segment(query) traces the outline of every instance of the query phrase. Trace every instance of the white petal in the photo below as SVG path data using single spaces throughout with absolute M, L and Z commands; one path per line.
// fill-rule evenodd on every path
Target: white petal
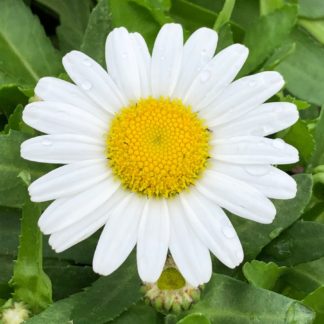
M 132 40 L 135 53 L 139 71 L 140 82 L 141 88 L 141 98 L 145 98 L 151 95 L 150 69 L 151 65 L 151 57 L 146 43 L 143 37 L 138 33 L 131 33 L 130 35 Z
M 119 267 L 126 259 L 136 244 L 138 233 L 138 228 L 142 213 L 145 201 L 145 199 L 134 194 L 131 194 L 116 207 L 109 218 L 107 223 L 102 233 L 95 252 L 93 263 L 93 267 L 94 271 L 102 275 L 109 275 Z
M 89 189 L 71 197 L 65 198 L 60 198 L 56 200 L 44 211 L 39 220 L 38 225 L 44 234 L 51 234 L 79 221 L 80 220 L 91 213 L 107 201 L 113 193 L 117 190 L 120 184 L 111 177 L 97 184 Z
M 217 126 L 239 118 L 263 103 L 279 91 L 284 86 L 284 81 L 281 75 L 277 72 L 270 71 L 272 72 L 263 72 L 242 78 L 232 83 L 208 106 L 204 110 L 200 111 L 201 116 L 207 120 L 209 127 Z
M 111 116 L 107 111 L 101 108 L 93 101 L 87 96 L 75 85 L 69 82 L 59 79 L 51 77 L 42 77 L 38 82 L 35 88 L 35 94 L 40 98 L 47 101 L 59 102 L 72 105 L 86 111 L 99 118 L 105 120 Z
M 192 226 L 192 228 L 200 239 L 212 252 L 216 257 L 228 267 L 233 268 L 239 265 L 243 260 L 243 250 L 240 241 L 232 224 L 222 209 L 201 195 L 196 189 L 192 188 L 189 193 L 180 194 L 180 196 L 186 215 Z
M 71 51 L 63 57 L 63 65 L 70 77 L 83 91 L 87 95 L 101 107 L 111 113 L 113 113 L 117 111 L 128 103 L 106 71 L 95 61 L 86 55 L 78 51 Z
M 181 70 L 179 78 L 177 84 L 172 96 L 176 98 L 184 98 L 187 91 L 192 82 L 201 69 L 209 62 L 215 53 L 218 37 L 217 33 L 213 30 L 208 28 L 203 27 L 195 31 L 189 38 L 186 42 L 183 48 L 183 56 Z
M 200 110 L 210 104 L 233 80 L 243 65 L 248 55 L 248 50 L 245 46 L 238 44 L 234 44 L 224 49 L 220 52 L 206 65 L 201 70 L 197 77 L 193 80 L 190 88 L 185 96 L 184 103 L 189 105 L 196 111 Z
M 271 223 L 275 217 L 276 211 L 274 206 L 271 201 L 264 196 L 261 192 L 244 182 L 234 178 L 215 171 L 207 170 L 204 174 L 203 178 L 196 184 L 196 188 L 204 195 L 222 207 L 239 216 L 261 223 Z
M 212 273 L 212 267 L 211 260 L 208 248 L 203 244 L 192 229 L 186 214 L 181 205 L 180 200 L 176 198 L 168 202 L 170 213 L 170 251 L 175 262 L 179 270 L 186 280 L 188 282 L 193 286 L 197 287 L 197 286 L 209 281 Z
M 37 202 L 52 200 L 76 194 L 92 186 L 109 177 L 111 173 L 106 159 L 102 160 L 93 160 L 77 162 L 60 167 L 50 172 L 33 182 L 28 189 L 32 201 Z
M 157 37 L 153 48 L 151 68 L 151 77 L 152 95 L 155 97 L 165 96 L 166 97 L 171 95 L 176 85 L 180 73 L 183 48 L 183 34 L 181 24 L 165 24 L 161 29 Z
M 140 223 L 138 236 L 137 251 L 137 262 L 139 275 L 144 282 L 156 282 L 161 274 L 166 259 L 168 248 L 170 228 L 169 227 L 169 214 L 166 203 L 164 199 L 157 200 L 149 199 L 146 203 Z
M 139 73 L 139 67 L 137 63 L 137 58 L 135 52 L 134 44 L 131 39 L 130 35 L 124 27 L 116 28 L 108 35 L 106 43 L 106 62 L 109 73 L 117 85 L 123 92 L 124 95 L 130 100 L 136 100 L 140 98 L 141 93 Z
M 298 111 L 295 105 L 287 102 L 275 102 L 271 103 L 267 103 L 257 107 L 245 115 L 228 123 L 212 127 L 214 133 L 216 138 L 232 137 L 245 135 L 266 136 L 282 130 L 294 124 L 298 120 L 299 116 Z
M 54 250 L 59 253 L 73 246 L 89 237 L 105 224 L 107 220 L 111 213 L 121 200 L 125 197 L 126 193 L 121 190 L 117 190 L 108 200 L 108 201 L 96 209 L 91 213 L 77 222 L 61 230 L 54 233 L 50 236 L 49 243 Z
M 296 196 L 297 187 L 294 179 L 284 172 L 270 165 L 243 165 L 220 162 L 221 161 L 215 161 L 212 166 L 213 170 L 223 173 L 238 179 L 244 181 L 258 189 L 260 191 L 266 196 L 270 198 L 283 199 L 290 199 Z
M 105 151 L 104 140 L 97 140 L 93 138 L 81 135 L 69 134 L 59 134 L 55 135 L 45 135 L 32 138 L 22 143 L 21 148 L 21 156 L 25 159 L 38 162 L 66 164 L 84 160 L 101 159 L 105 158 Z
M 211 156 L 216 160 L 241 164 L 283 164 L 294 163 L 298 161 L 298 151 L 292 146 L 279 139 L 271 139 L 253 136 L 244 136 L 240 137 L 236 137 L 216 140 L 211 141 L 212 147 Z
M 42 132 L 49 134 L 72 133 L 97 137 L 104 135 L 108 128 L 109 117 L 105 120 L 101 120 L 90 113 L 79 108 L 68 104 L 58 102 L 39 101 L 30 104 L 26 106 L 23 112 L 23 119 L 25 123 Z

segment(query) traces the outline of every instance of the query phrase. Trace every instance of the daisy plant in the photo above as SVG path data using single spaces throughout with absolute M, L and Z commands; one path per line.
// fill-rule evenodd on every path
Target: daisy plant
M 324 235 L 323 220 L 323 117 L 319 107 L 324 100 L 317 90 L 318 84 L 324 85 L 323 76 L 305 61 L 308 50 L 317 60 L 324 52 L 316 42 L 323 41 L 310 19 L 319 19 L 315 13 L 323 7 L 314 3 L 310 14 L 306 6 L 284 1 L 260 1 L 256 11 L 245 2 L 228 0 L 221 6 L 204 1 L 174 0 L 170 1 L 110 0 L 71 2 L 40 0 L 25 4 L 20 0 L 0 0 L 0 64 L 0 116 L 4 115 L 6 125 L 0 137 L 0 175 L 8 195 L 0 200 L 6 213 L 15 213 L 22 208 L 21 233 L 18 251 L 9 252 L 13 243 L 4 244 L 3 250 L 17 258 L 9 284 L 0 282 L 2 323 L 109 323 L 157 323 L 163 320 L 168 323 L 322 323 L 324 293 L 320 268 L 324 269 L 322 249 L 314 248 Z M 34 10 L 43 20 L 54 12 L 61 24 L 53 38 L 62 55 L 58 54 L 30 10 Z M 30 43 L 25 43 L 12 19 L 15 15 L 22 16 Z M 298 14 L 304 18 L 297 22 L 315 38 L 296 28 Z M 5 61 L 3 78 L 9 83 L 2 89 L 2 55 Z M 43 234 L 49 236 L 42 250 Z M 52 30 L 43 22 L 48 34 Z M 11 110 L 12 102 L 19 105 Z

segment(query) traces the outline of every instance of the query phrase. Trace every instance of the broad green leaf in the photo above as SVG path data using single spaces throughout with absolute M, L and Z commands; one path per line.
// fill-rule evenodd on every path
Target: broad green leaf
M 80 298 L 82 296 L 83 292 L 72 295 L 67 298 L 54 303 L 48 307 L 45 311 L 27 320 L 24 324 L 67 324 L 72 322 L 70 320 L 72 311 L 74 306 Z
M 314 322 L 312 323 L 316 324 L 320 324 L 324 323 L 324 285 L 308 295 L 303 301 L 304 304 L 310 307 L 316 312 L 316 316 Z
M 0 113 L 3 113 L 8 118 L 10 115 L 14 110 L 18 104 L 20 104 L 25 105 L 29 99 L 18 89 L 17 85 L 13 84 L 2 84 L 4 85 L 0 85 Z M 1 53 L 0 56 L 1 58 Z
M 29 173 L 32 181 L 51 169 L 51 165 L 35 163 L 24 160 L 20 157 L 20 144 L 29 137 L 19 132 L 12 130 L 8 134 L 0 135 L 0 153 L 1 151 L 0 160 L 0 205 L 11 207 L 22 207 L 23 204 L 27 197 L 27 191 L 21 180 L 17 177 L 21 172 L 25 172 Z
M 179 324 L 209 324 L 211 323 L 207 317 L 204 314 L 200 313 L 194 313 L 188 315 L 176 323 Z
M 20 0 L 0 0 L 0 48 L 1 58 L 0 71 L 7 73 L 16 79 L 19 84 L 34 84 L 41 76 L 48 75 L 55 75 L 59 73 L 61 69 L 60 58 L 56 51 L 45 34 L 43 29 L 38 20 L 31 12 L 29 8 Z
M 280 267 L 276 264 L 272 262 L 268 263 L 256 260 L 253 261 L 245 263 L 243 267 L 243 272 L 246 279 L 252 284 L 257 287 L 275 291 L 279 291 L 278 281 L 283 274 L 287 272 L 287 267 Z
M 319 117 L 317 121 L 315 130 L 314 134 L 315 144 L 315 149 L 311 158 L 311 160 L 308 166 L 308 171 L 310 171 L 311 172 L 314 167 L 324 164 L 324 139 L 323 141 L 324 135 L 324 110 L 322 109 Z
M 60 26 L 56 30 L 59 41 L 61 51 L 65 53 L 71 50 L 79 49 L 83 38 L 84 33 L 86 29 L 90 13 L 90 7 L 91 1 L 89 0 L 35 0 L 39 3 L 45 6 L 51 10 L 58 15 L 60 22 Z
M 315 20 L 303 19 L 299 19 L 298 23 L 301 26 L 305 29 L 316 39 L 321 43 L 324 44 L 324 20 Z
M 241 75 L 245 75 L 257 69 L 264 61 L 270 57 L 278 46 L 281 46 L 287 39 L 290 32 L 297 20 L 297 7 L 294 5 L 285 5 L 285 6 L 266 16 L 262 16 L 252 25 L 247 29 L 244 40 L 244 44 L 249 48 L 250 52 L 249 56 L 240 74 Z
M 160 323 L 160 324 L 164 323 L 162 319 L 162 315 L 156 312 L 151 306 L 147 305 L 146 306 L 143 302 L 139 302 L 138 304 L 132 306 L 124 312 L 118 317 L 112 321 L 112 323 L 117 324 L 156 324 Z
M 315 147 L 315 141 L 312 133 L 307 126 L 306 122 L 300 119 L 291 127 L 290 127 L 283 137 L 284 141 L 294 146 L 298 150 L 299 154 L 300 160 L 298 164 L 302 163 L 304 166 L 308 163 L 311 157 Z
M 138 301 L 142 296 L 140 289 L 141 282 L 138 276 L 133 256 L 131 256 L 119 269 L 110 275 L 99 279 L 88 289 L 84 293 L 78 301 L 75 306 L 72 313 L 72 318 L 75 323 L 83 324 L 94 323 L 99 324 L 104 323 L 117 317 L 125 310 Z
M 13 297 L 16 301 L 22 301 L 27 304 L 33 313 L 37 313 L 46 308 L 52 301 L 52 292 L 50 280 L 43 270 L 42 249 L 42 235 L 37 224 L 41 211 L 39 205 L 26 201 L 22 211 L 21 233 L 17 260 L 14 265 L 13 276 L 10 282 L 14 290 Z
M 285 1 L 283 0 L 260 0 L 260 14 L 262 15 L 266 15 L 282 7 L 285 3 Z
M 293 265 L 310 261 L 315 260 L 324 256 L 324 224 L 316 223 L 315 222 L 299 221 L 280 235 L 280 236 L 270 243 L 264 250 L 262 255 L 266 260 L 270 260 L 282 265 Z
M 160 28 L 160 24 L 154 17 L 150 10 L 142 6 L 131 0 L 109 0 L 111 16 L 113 26 L 116 27 L 124 26 L 131 32 L 138 32 L 144 37 L 150 48 L 152 48 L 155 38 Z
M 210 282 L 207 284 L 201 300 L 190 309 L 188 313 L 203 313 L 213 324 L 224 323 L 238 324 L 263 323 L 271 324 L 292 323 L 296 323 L 301 324 L 312 323 L 315 314 L 309 309 L 297 301 L 267 290 L 261 289 L 226 276 L 214 274 Z
M 259 224 L 255 222 L 242 219 L 236 216 L 231 216 L 231 220 L 234 226 L 237 231 L 243 246 L 246 261 L 254 259 L 259 254 L 263 247 L 270 243 L 275 238 L 285 229 L 293 224 L 296 220 L 300 218 L 304 209 L 308 203 L 311 195 L 312 185 L 311 176 L 303 174 L 305 175 L 298 175 L 294 177 L 297 183 L 298 189 L 296 197 L 289 200 L 278 200 L 274 202 L 277 212 L 275 219 L 272 224 L 267 225 L 263 224 Z
M 90 56 L 103 66 L 106 67 L 105 60 L 105 44 L 108 34 L 112 29 L 111 12 L 110 14 L 108 0 L 100 0 L 96 6 L 93 10 L 90 16 L 89 22 L 85 32 L 81 47 L 82 51 Z
M 300 10 L 299 12 L 301 16 L 314 19 L 323 18 L 324 18 L 324 10 L 323 1 L 321 0 L 299 0 Z
M 324 102 L 324 94 L 323 90 L 324 86 L 324 68 L 322 59 L 324 56 L 324 47 L 310 36 L 303 30 L 300 28 L 296 28 L 291 35 L 290 40 L 296 43 L 296 48 L 294 52 L 276 68 L 283 76 L 286 82 L 286 87 L 293 95 L 297 97 L 318 105 L 322 105 Z
M 27 135 L 34 136 L 36 135 L 36 131 L 32 128 L 24 123 L 22 119 L 23 106 L 22 105 L 18 105 L 8 119 L 8 124 L 5 126 L 4 131 L 5 133 L 9 133 L 11 129 L 12 130 L 20 131 L 23 133 Z

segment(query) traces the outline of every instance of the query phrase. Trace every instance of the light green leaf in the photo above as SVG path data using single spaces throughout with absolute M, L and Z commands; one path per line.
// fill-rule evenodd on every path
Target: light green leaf
M 294 52 L 276 68 L 283 76 L 286 82 L 286 87 L 294 96 L 318 105 L 322 105 L 324 102 L 324 94 L 323 90 L 324 86 L 324 68 L 322 59 L 324 56 L 324 47 L 313 39 L 313 38 L 300 28 L 296 28 L 291 35 L 290 40 L 296 43 L 296 48 Z
M 321 0 L 299 0 L 300 10 L 299 12 L 301 16 L 314 19 L 323 18 L 324 18 L 324 10 L 323 1 Z
M 37 224 L 41 211 L 40 207 L 33 203 L 26 201 L 22 211 L 21 233 L 17 260 L 14 265 L 14 273 L 10 283 L 14 289 L 13 298 L 17 301 L 22 301 L 27 304 L 33 313 L 38 313 L 49 305 L 52 301 L 52 294 L 51 283 L 48 277 L 43 270 L 42 249 L 42 235 Z
M 90 13 L 90 7 L 91 1 L 89 0 L 35 0 L 39 3 L 45 6 L 51 10 L 58 15 L 60 22 L 60 26 L 56 30 L 58 37 L 61 51 L 65 53 L 71 50 L 79 49 L 83 38 L 84 33 L 86 29 Z
M 304 304 L 312 308 L 316 313 L 316 317 L 314 322 L 312 323 L 316 324 L 320 324 L 324 323 L 324 286 L 322 286 L 308 295 L 303 301 Z
M 34 84 L 41 76 L 48 75 L 55 75 L 59 73 L 61 69 L 60 58 L 45 34 L 43 29 L 38 20 L 25 5 L 22 0 L 0 0 L 0 51 L 1 55 L 0 64 L 0 71 L 7 73 L 16 79 L 19 84 Z
M 209 324 L 211 323 L 207 317 L 204 314 L 200 313 L 194 313 L 188 315 L 176 323 L 179 324 Z
M 29 137 L 19 132 L 12 130 L 8 134 L 0 135 L 0 153 L 1 151 L 0 160 L 0 205 L 11 207 L 22 207 L 27 197 L 27 190 L 23 183 L 18 177 L 18 176 L 22 171 L 29 172 L 32 180 L 37 178 L 53 168 L 49 165 L 30 162 L 25 160 L 20 157 L 20 144 Z
M 132 255 L 119 269 L 110 275 L 99 279 L 88 289 L 84 293 L 78 301 L 73 310 L 72 315 L 73 322 L 81 324 L 96 323 L 96 324 L 105 323 L 119 316 L 124 311 L 139 300 L 142 296 L 140 289 L 141 283 L 137 273 L 134 257 Z
M 105 45 L 106 39 L 109 33 L 112 29 L 112 20 L 111 14 L 109 8 L 108 0 L 100 0 L 96 6 L 93 10 L 90 16 L 89 22 L 85 32 L 81 47 L 81 51 L 82 51 L 90 56 L 104 67 L 106 66 L 105 61 Z
M 301 26 L 305 29 L 316 39 L 321 43 L 324 44 L 324 20 L 315 20 L 303 19 L 299 19 L 298 23 Z
M 201 300 L 190 309 L 189 313 L 203 313 L 213 324 L 224 323 L 239 324 L 264 323 L 271 324 L 296 323 L 301 324 L 312 323 L 315 314 L 309 309 L 300 303 L 294 300 L 267 290 L 261 289 L 226 276 L 214 274 L 210 282 L 207 284 Z
M 293 5 L 285 5 L 284 7 L 266 16 L 261 17 L 252 25 L 247 29 L 244 40 L 244 44 L 249 48 L 250 52 L 249 56 L 240 74 L 241 75 L 245 75 L 257 69 L 267 59 L 272 55 L 276 48 L 282 45 L 284 41 L 286 41 L 290 32 L 297 20 L 297 7 Z
M 285 3 L 285 1 L 283 0 L 260 0 L 260 14 L 262 15 L 266 15 L 282 7 Z
M 263 258 L 270 260 L 282 265 L 293 265 L 314 260 L 324 256 L 324 224 L 316 223 L 314 222 L 300 221 L 297 222 L 283 233 L 266 247 L 263 252 Z
M 254 259 L 259 254 L 263 247 L 269 243 L 280 234 L 283 230 L 292 225 L 295 221 L 301 217 L 303 211 L 307 205 L 310 199 L 312 188 L 312 183 L 310 175 L 298 175 L 294 177 L 297 183 L 298 189 L 296 197 L 289 200 L 281 200 L 275 201 L 275 205 L 277 212 L 275 219 L 272 224 L 266 225 L 243 219 L 236 216 L 231 216 L 231 220 L 234 226 L 237 231 L 243 246 L 246 261 Z
M 257 287 L 275 291 L 278 291 L 279 287 L 278 286 L 278 281 L 283 274 L 287 272 L 287 267 L 280 267 L 276 264 L 272 262 L 268 263 L 256 260 L 253 261 L 245 263 L 243 267 L 243 272 L 246 279 L 252 284 Z
M 221 28 L 223 26 L 230 21 L 231 16 L 235 5 L 235 0 L 225 0 L 224 5 L 221 11 L 220 11 L 213 27 L 214 30 L 219 31 Z

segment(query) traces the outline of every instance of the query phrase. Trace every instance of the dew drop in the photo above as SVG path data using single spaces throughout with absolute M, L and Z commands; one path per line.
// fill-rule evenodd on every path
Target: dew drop
M 207 71 L 204 71 L 200 74 L 200 78 L 201 82 L 207 82 L 211 75 L 211 74 L 210 72 L 206 70 Z
M 247 173 L 254 176 L 263 176 L 270 172 L 270 167 L 268 166 L 253 165 L 251 166 L 247 166 L 244 168 Z
M 206 55 L 207 51 L 206 49 L 202 49 L 201 51 L 201 55 L 204 55 L 202 56 Z
M 47 146 L 47 147 L 52 145 L 52 142 L 50 140 L 46 139 L 44 139 L 44 141 L 43 139 L 41 143 L 43 146 Z
M 276 139 L 274 139 L 273 142 L 272 141 L 274 147 L 279 149 L 283 149 L 285 147 L 285 143 L 282 139 L 278 138 Z
M 222 229 L 222 231 L 225 237 L 230 238 L 230 239 L 235 237 L 235 232 L 233 228 L 231 227 L 226 225 L 226 227 L 225 225 Z
M 84 65 L 89 67 L 92 66 L 92 62 L 87 58 L 86 57 L 83 61 L 83 63 Z
M 84 82 L 82 82 L 81 85 L 82 89 L 86 90 L 90 90 L 92 88 L 92 84 L 90 82 L 86 81 Z

